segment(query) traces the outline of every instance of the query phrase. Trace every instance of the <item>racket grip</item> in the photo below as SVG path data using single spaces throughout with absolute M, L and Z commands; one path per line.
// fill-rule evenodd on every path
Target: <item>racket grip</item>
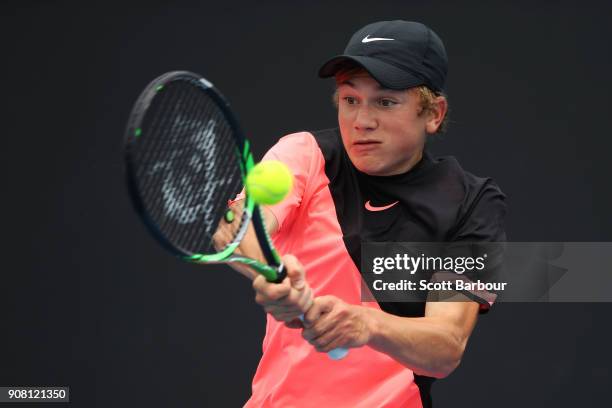
M 327 353 L 329 358 L 336 361 L 345 358 L 348 354 L 348 349 L 346 348 L 340 347 L 332 350 Z M 302 322 L 304 321 L 304 315 L 300 315 L 299 317 Z

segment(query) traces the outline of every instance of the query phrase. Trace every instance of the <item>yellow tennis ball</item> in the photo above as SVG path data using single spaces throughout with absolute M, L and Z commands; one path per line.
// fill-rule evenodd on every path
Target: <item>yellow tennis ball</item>
M 291 191 L 293 184 L 293 176 L 285 164 L 279 161 L 270 160 L 261 162 L 254 166 L 247 176 L 246 183 L 247 192 L 257 203 L 269 205 L 275 204 L 283 200 L 287 194 Z

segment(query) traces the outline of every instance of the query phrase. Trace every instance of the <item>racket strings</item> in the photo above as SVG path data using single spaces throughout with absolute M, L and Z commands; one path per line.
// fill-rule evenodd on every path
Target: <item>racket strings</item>
M 161 186 L 157 183 L 151 183 L 151 192 L 154 196 L 150 203 L 151 211 L 156 219 L 163 220 L 159 225 L 160 229 L 171 236 L 172 232 L 168 228 L 176 213 L 184 203 L 172 199 L 173 192 L 170 183 L 173 178 L 178 179 L 177 168 L 174 164 L 177 154 L 183 148 L 176 142 L 182 140 L 181 134 L 183 130 L 182 127 L 171 127 L 177 120 L 182 110 L 185 105 L 189 106 L 191 101 L 185 99 L 181 92 L 177 92 L 176 87 L 169 86 L 165 91 L 168 93 L 174 93 L 174 99 L 166 105 L 160 105 L 161 111 L 153 113 L 163 118 L 170 118 L 152 130 L 156 133 L 151 137 L 155 137 L 158 141 L 158 151 L 153 151 L 157 158 L 151 163 L 153 172 L 161 169 L 163 178 Z M 168 144 L 175 145 L 173 149 L 168 148 Z M 169 113 L 164 109 L 170 109 Z M 163 101 L 159 97 L 158 101 Z
M 166 215 L 164 223 L 160 224 L 160 228 L 167 234 L 171 236 L 176 240 L 177 238 L 173 230 L 179 225 L 184 223 L 186 215 L 185 208 L 193 210 L 189 202 L 184 200 L 190 192 L 189 189 L 183 191 L 182 197 L 176 197 L 177 187 L 173 185 L 167 186 L 168 179 L 181 182 L 185 180 L 184 175 L 180 174 L 180 170 L 175 162 L 179 162 L 184 158 L 177 156 L 176 151 L 180 152 L 185 147 L 178 145 L 171 154 L 170 159 L 161 163 L 162 167 L 167 171 L 164 182 L 161 189 L 161 193 L 156 195 L 157 199 L 157 203 L 152 203 L 153 206 L 157 205 L 157 213 L 154 217 L 159 218 L 160 212 L 162 212 Z M 171 115 L 170 120 L 166 121 L 164 129 L 160 129 L 162 134 L 172 131 L 169 141 L 174 144 L 177 140 L 183 140 L 183 135 L 189 122 L 176 115 Z M 178 100 L 175 105 L 179 110 L 184 109 L 182 105 L 193 106 L 193 101 L 185 100 Z M 178 217 L 180 222 L 170 223 L 168 222 Z M 165 147 L 161 150 L 165 153 L 169 152 L 169 148 Z M 175 227 L 169 231 L 168 226 Z M 158 201 L 163 200 L 162 206 Z M 161 165 L 157 163 L 153 166 Z M 164 141 L 168 141 L 167 137 Z M 155 187 L 159 188 L 159 184 Z
M 151 144 L 150 151 L 144 151 L 149 155 L 142 158 L 143 165 L 143 169 L 147 171 L 149 176 L 159 172 L 160 177 L 164 177 L 164 171 L 170 167 L 170 153 L 166 145 L 168 141 L 166 135 L 168 132 L 168 121 L 158 122 L 164 118 L 174 117 L 181 107 L 180 94 L 169 87 L 166 92 L 166 96 L 170 101 L 166 104 L 161 104 L 159 99 L 154 99 L 148 115 L 152 117 L 154 122 L 149 126 L 144 128 L 145 138 Z M 158 192 L 159 187 L 159 183 L 149 183 L 148 187 L 144 194 L 147 197 L 154 197 L 147 203 L 152 211 L 158 211 L 153 215 L 158 217 L 161 210 L 160 203 L 164 196 Z
M 210 103 L 204 104 L 207 100 L 199 98 L 198 105 L 193 104 L 195 108 L 194 113 L 198 118 L 191 123 L 204 124 L 205 128 L 202 129 L 201 126 L 192 127 L 188 130 L 192 136 L 193 145 L 195 149 L 204 156 L 213 155 L 224 159 L 223 151 L 219 153 L 215 138 L 206 136 L 212 132 L 212 123 L 217 127 L 217 122 L 212 122 L 212 119 L 206 121 L 206 118 L 214 117 L 212 110 L 217 106 Z M 214 231 L 203 229 L 184 229 L 182 235 L 177 238 L 182 242 L 186 242 L 192 246 L 197 243 L 209 241 L 211 244 Z M 210 195 L 212 192 L 206 187 L 210 187 L 211 183 L 206 183 L 205 175 L 210 172 L 210 168 L 208 172 L 200 172 L 195 181 L 195 185 L 203 185 L 203 195 Z M 207 226 L 216 226 L 217 222 L 221 219 L 222 214 L 212 212 L 205 215 L 203 221 Z M 228 143 L 220 146 L 228 148 L 224 150 L 236 149 Z M 226 196 L 230 193 L 217 192 L 220 196 Z M 206 165 L 210 165 L 213 160 L 205 160 Z M 202 248 L 203 252 L 210 252 L 210 248 Z
M 233 143 L 220 143 L 215 136 L 224 135 L 223 129 L 219 133 L 219 124 L 226 124 L 225 120 L 216 120 L 220 115 L 217 106 L 207 99 L 202 98 L 205 102 L 205 108 L 200 107 L 195 110 L 196 119 L 194 123 L 203 124 L 205 127 L 198 130 L 190 136 L 194 147 L 205 157 L 204 166 L 208 167 L 206 172 L 200 172 L 196 185 L 202 185 L 202 193 L 206 198 L 216 194 L 222 197 L 227 197 L 231 194 L 235 194 L 241 177 L 236 177 L 236 183 L 231 187 L 232 193 L 219 190 L 219 183 L 225 179 L 216 175 L 214 180 L 203 180 L 204 176 L 216 170 L 223 171 L 222 164 L 217 164 L 218 168 L 214 167 L 219 158 L 225 163 L 224 151 L 237 150 Z M 212 237 L 217 224 L 225 209 L 225 198 L 221 207 L 213 211 L 203 213 L 203 223 L 215 229 L 185 229 L 182 237 L 177 237 L 183 242 L 193 241 L 195 235 L 197 242 L 208 242 L 212 245 Z M 210 252 L 211 248 L 203 248 L 204 252 Z M 225 131 L 230 130 L 226 125 Z M 230 134 L 229 140 L 233 141 Z
M 242 187 L 242 175 L 237 147 L 232 134 L 233 129 L 215 102 L 196 86 L 185 81 L 174 81 L 165 86 L 153 99 L 142 124 L 142 138 L 139 142 L 137 177 L 147 212 L 157 228 L 177 246 L 191 253 L 214 253 L 212 238 L 215 231 L 226 210 L 227 200 L 234 197 Z
M 190 136 L 194 132 L 193 125 L 197 125 L 195 120 L 190 120 L 198 109 L 202 109 L 202 103 L 198 103 L 196 92 L 190 92 L 189 99 L 182 102 L 187 108 L 182 116 L 177 116 L 174 123 L 178 122 L 178 126 L 174 131 L 171 129 L 173 136 L 183 144 L 189 143 L 190 139 L 184 135 Z M 192 203 L 194 196 L 189 190 L 193 187 L 198 188 L 196 180 L 191 179 L 192 184 L 183 190 L 180 198 L 180 202 L 174 200 L 175 205 L 171 208 L 171 212 L 178 211 L 180 206 L 191 209 L 191 215 L 182 213 L 181 217 L 188 217 L 185 221 L 189 221 L 189 217 L 192 217 L 197 216 L 198 209 L 197 204 Z M 166 232 L 178 242 L 185 243 L 184 235 L 195 230 L 195 228 L 181 228 L 181 222 L 170 224 L 171 229 Z M 176 179 L 184 184 L 189 168 L 188 166 L 177 167 L 176 170 Z M 192 146 L 180 146 L 181 149 L 187 149 L 187 156 L 191 150 L 193 155 Z M 168 216 L 165 221 L 167 225 L 174 219 Z M 178 163 L 183 163 L 186 158 L 181 156 Z
M 237 177 L 232 177 L 225 179 L 223 183 L 219 183 L 216 187 L 216 193 L 220 197 L 226 197 L 231 200 L 240 192 L 243 182 L 241 173 L 238 167 L 230 167 L 230 170 L 238 171 Z M 235 146 L 229 143 L 220 145 L 221 150 L 215 153 L 224 160 L 232 161 L 235 160 L 234 166 L 239 166 L 239 160 Z M 204 222 L 214 225 L 216 230 L 216 225 L 224 214 L 222 212 L 221 217 L 216 211 L 213 218 L 205 219 Z M 201 230 L 194 238 L 196 242 L 201 242 L 208 238 L 205 235 L 205 231 Z M 222 122 L 220 132 L 223 134 L 227 134 L 232 131 L 226 122 Z M 242 214 L 235 216 L 235 223 L 243 222 Z M 214 141 L 209 140 L 210 145 L 203 150 L 207 151 L 215 146 Z M 227 199 L 221 208 L 224 213 L 226 207 Z M 207 187 L 214 188 L 211 184 L 207 184 Z M 213 194 L 213 192 L 208 190 L 207 193 Z M 214 230 L 213 233 L 212 239 L 214 235 Z M 230 244 L 229 242 L 226 246 Z
M 204 129 L 194 128 L 188 130 L 191 132 L 195 149 L 207 158 L 210 156 L 215 156 L 225 161 L 227 153 L 231 154 L 236 151 L 236 147 L 231 143 L 216 144 L 216 138 L 210 137 L 204 137 L 212 131 L 216 130 L 215 134 L 224 134 L 232 131 L 227 125 L 226 121 L 214 122 L 210 118 L 206 123 L 206 119 L 215 116 L 214 111 L 217 110 L 216 104 L 208 103 L 203 107 L 201 102 L 194 113 L 198 119 L 194 123 L 202 123 L 206 126 Z M 211 230 L 201 229 L 185 229 L 182 234 L 178 239 L 183 242 L 209 242 L 213 244 L 214 233 L 217 229 L 217 225 L 223 214 L 216 211 L 204 214 L 203 222 L 207 225 L 215 228 Z M 237 189 L 240 188 L 241 181 L 237 177 L 235 183 L 227 183 L 231 185 L 228 191 L 221 189 L 217 186 L 217 191 L 211 191 L 214 187 L 213 183 L 207 182 L 204 178 L 206 172 L 200 172 L 194 184 L 203 186 L 203 195 L 209 196 L 215 193 L 221 197 L 231 197 L 237 193 Z M 205 165 L 209 166 L 214 162 L 214 158 L 204 161 Z M 208 248 L 203 248 L 203 252 L 210 252 L 212 247 Z M 200 102 L 208 101 L 200 98 Z M 214 123 L 215 129 L 211 129 Z M 225 203 L 222 209 L 225 210 Z M 217 129 L 220 125 L 222 129 Z
M 150 110 L 147 116 L 153 117 L 153 122 L 144 128 L 145 137 L 139 143 L 140 150 L 138 160 L 141 164 L 137 175 L 141 181 L 146 176 L 158 171 L 158 166 L 163 166 L 164 155 L 168 152 L 162 148 L 165 141 L 163 134 L 164 129 L 161 122 L 165 117 L 174 115 L 181 105 L 178 102 L 180 95 L 170 88 L 167 93 L 168 103 L 164 105 L 155 100 L 151 104 Z M 156 196 L 161 199 L 156 190 L 157 183 L 150 183 L 141 189 L 143 197 L 150 198 L 148 197 Z M 157 208 L 157 202 L 147 201 L 148 207 L 153 209 Z M 167 113 L 166 108 L 170 108 L 171 112 Z

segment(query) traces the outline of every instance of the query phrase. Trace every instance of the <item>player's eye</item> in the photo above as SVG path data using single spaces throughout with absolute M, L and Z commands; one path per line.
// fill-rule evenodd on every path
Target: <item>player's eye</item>
M 391 99 L 383 98 L 382 97 L 379 101 L 379 105 L 383 107 L 389 107 L 393 106 L 397 104 L 397 102 Z
M 351 96 L 345 96 L 347 97 L 343 97 L 343 99 L 347 104 L 352 105 L 356 104 L 357 102 L 356 98 Z

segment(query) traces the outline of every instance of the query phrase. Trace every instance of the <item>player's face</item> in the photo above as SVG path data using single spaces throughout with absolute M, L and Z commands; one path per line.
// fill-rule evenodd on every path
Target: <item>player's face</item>
M 359 73 L 344 79 L 338 83 L 338 120 L 344 146 L 352 162 L 358 170 L 371 175 L 384 176 L 399 174 L 407 171 L 421 159 L 425 141 L 428 117 L 425 113 L 419 116 L 421 110 L 419 94 L 414 89 L 398 91 L 384 88 L 375 80 L 366 73 Z

